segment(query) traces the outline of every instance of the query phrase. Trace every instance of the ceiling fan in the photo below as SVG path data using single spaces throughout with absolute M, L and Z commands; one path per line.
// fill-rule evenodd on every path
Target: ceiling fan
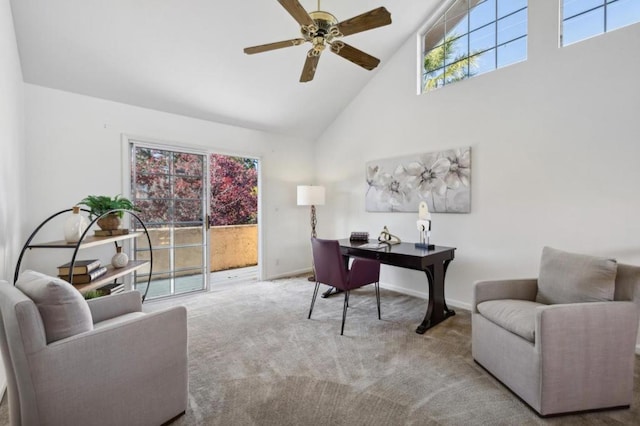
M 331 14 L 320 10 L 320 0 L 318 0 L 318 11 L 307 13 L 298 0 L 277 0 L 301 26 L 302 38 L 298 38 L 245 48 L 244 53 L 249 54 L 254 54 L 282 48 L 300 45 L 306 42 L 312 43 L 312 47 L 308 52 L 301 76 L 300 82 L 310 82 L 314 77 L 320 55 L 327 47 L 334 53 L 368 70 L 372 70 L 379 64 L 380 60 L 343 42 L 339 38 L 360 32 L 391 24 L 391 16 L 384 6 L 340 22 Z

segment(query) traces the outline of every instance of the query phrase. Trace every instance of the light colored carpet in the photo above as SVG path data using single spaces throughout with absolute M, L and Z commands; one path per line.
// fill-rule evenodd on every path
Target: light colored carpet
M 463 425 L 477 424 L 496 425 L 578 424 L 583 425 L 618 424 L 637 424 L 640 417 L 640 357 L 636 357 L 635 400 L 631 409 L 609 411 L 542 419 L 474 362 L 470 350 L 470 313 L 462 311 L 420 336 L 414 331 L 426 312 L 426 301 L 382 289 L 382 320 L 377 319 L 374 287 L 369 286 L 352 293 L 344 337 L 339 335 L 343 300 L 340 295 L 325 299 L 318 297 L 311 320 L 306 319 L 314 284 L 301 277 L 267 282 L 236 283 L 208 293 L 172 301 L 145 303 L 145 310 L 155 310 L 177 303 L 187 306 L 189 319 L 190 384 L 189 407 L 185 415 L 175 420 L 174 425 Z M 0 424 L 7 421 L 6 397 L 0 408 Z

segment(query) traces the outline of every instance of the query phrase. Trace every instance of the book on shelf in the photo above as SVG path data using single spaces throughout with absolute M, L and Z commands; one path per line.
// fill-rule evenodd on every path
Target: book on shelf
M 88 259 L 86 260 L 76 260 L 73 270 L 73 274 L 87 274 L 101 267 L 101 261 L 97 259 Z M 71 263 L 69 262 L 58 267 L 58 275 L 69 275 Z
M 91 282 L 95 280 L 103 275 L 107 272 L 107 266 L 103 266 L 88 273 L 84 274 L 73 274 L 73 284 L 86 284 Z M 70 281 L 70 275 L 59 275 L 59 279 L 60 278 L 66 281 Z
M 113 284 L 108 284 L 102 287 L 97 290 L 101 295 L 111 295 L 119 293 L 124 292 L 124 284 L 122 283 L 111 283 Z

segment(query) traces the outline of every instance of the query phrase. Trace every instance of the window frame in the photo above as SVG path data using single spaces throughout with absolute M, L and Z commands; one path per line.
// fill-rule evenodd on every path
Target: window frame
M 528 38 L 529 34 L 528 17 L 528 0 L 526 0 L 526 6 L 509 12 L 502 16 L 498 17 L 498 4 L 496 0 L 494 5 L 495 9 L 494 19 L 470 30 L 469 12 L 481 4 L 484 0 L 467 1 L 466 10 L 462 19 L 467 22 L 465 33 L 458 36 L 466 39 L 466 59 L 493 51 L 493 68 L 477 75 L 491 72 L 504 67 L 528 60 Z M 428 93 L 442 86 L 438 86 L 433 89 L 425 90 L 425 75 L 424 62 L 426 54 L 438 47 L 438 43 L 442 43 L 444 39 L 427 48 L 425 42 L 428 34 L 435 26 L 443 25 L 444 37 L 448 36 L 446 25 L 447 19 L 446 13 L 460 0 L 449 0 L 441 4 L 430 16 L 425 23 L 419 30 L 416 37 L 417 61 L 416 66 L 417 78 L 416 84 L 417 94 Z M 524 35 L 499 43 L 499 23 L 504 20 L 519 13 L 524 10 L 526 15 L 526 31 Z M 522 39 L 526 39 L 523 59 L 517 60 L 504 65 L 500 65 L 498 49 Z M 494 39 L 490 47 L 483 48 L 481 52 L 470 52 L 471 45 L 470 36 L 481 29 L 493 26 Z M 467 75 L 464 80 L 474 77 L 476 75 Z M 446 69 L 447 64 L 443 64 L 442 70 Z M 441 85 L 444 87 L 452 82 Z
M 559 47 L 562 48 L 576 44 L 590 39 L 596 37 L 601 36 L 615 30 L 640 23 L 640 18 L 636 21 L 609 29 L 607 28 L 608 20 L 607 8 L 613 4 L 617 3 L 620 0 L 603 0 L 602 4 L 587 8 L 566 18 L 564 16 L 565 0 L 559 0 L 559 40 L 558 38 Z M 580 17 L 597 10 L 602 8 L 602 25 L 603 31 L 595 33 L 583 38 L 571 42 L 567 44 L 564 43 L 565 35 L 564 27 L 566 22 Z

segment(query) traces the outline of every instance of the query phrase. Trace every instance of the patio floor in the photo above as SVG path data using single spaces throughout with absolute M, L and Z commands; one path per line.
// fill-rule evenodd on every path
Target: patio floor
M 214 290 L 218 287 L 239 282 L 257 281 L 258 277 L 258 266 L 251 266 L 253 267 L 240 268 L 210 273 L 209 278 L 209 291 Z M 192 275 L 188 276 L 176 277 L 174 285 L 174 295 L 183 294 L 203 290 L 203 275 Z M 151 281 L 149 290 L 147 295 L 147 299 L 152 299 L 171 296 L 171 279 L 161 279 Z M 146 283 L 137 286 L 138 290 L 144 293 L 146 287 Z

